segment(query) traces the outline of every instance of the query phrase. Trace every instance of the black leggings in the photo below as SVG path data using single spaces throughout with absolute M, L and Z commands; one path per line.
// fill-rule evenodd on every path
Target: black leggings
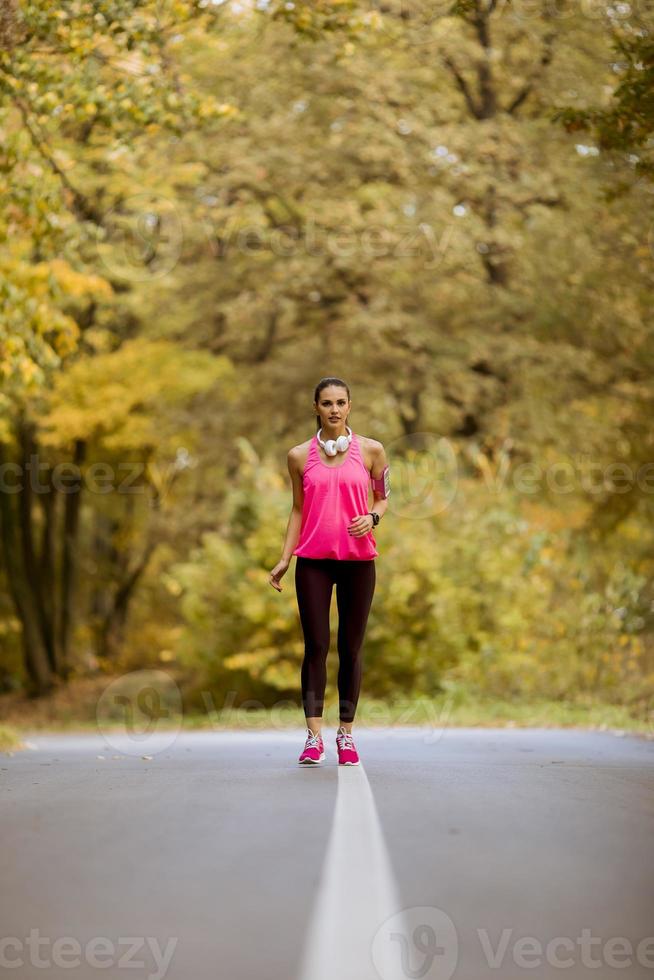
M 333 585 L 336 584 L 337 605 L 339 618 L 337 645 L 339 658 L 338 682 L 339 700 L 339 719 L 343 722 L 353 722 L 361 686 L 362 662 L 360 654 L 376 582 L 375 560 L 342 560 L 322 558 L 318 559 L 297 556 L 295 572 L 296 593 L 304 637 L 305 652 L 301 670 L 302 700 L 305 717 L 322 717 L 326 682 L 326 661 L 330 643 L 329 616 Z

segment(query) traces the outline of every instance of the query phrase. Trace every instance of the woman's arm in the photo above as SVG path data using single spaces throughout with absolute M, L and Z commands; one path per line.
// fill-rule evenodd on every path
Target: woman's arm
M 301 527 L 304 493 L 303 489 L 302 476 L 299 465 L 300 459 L 296 446 L 288 452 L 287 461 L 288 468 L 291 478 L 293 494 L 293 503 L 287 526 L 281 558 L 271 572 L 269 578 L 269 582 L 276 590 L 281 592 L 280 580 L 289 567 L 291 558 L 298 541 Z
M 292 483 L 293 503 L 287 526 L 281 560 L 290 562 L 293 551 L 296 547 L 300 532 L 304 497 L 302 478 L 299 467 L 299 461 L 295 447 L 289 451 L 287 459 L 288 468 Z
M 381 443 L 377 443 L 371 469 L 371 479 L 378 480 L 382 477 L 385 469 L 388 464 L 383 445 Z M 374 502 L 371 510 L 379 514 L 380 518 L 384 515 L 388 505 L 388 496 L 384 496 L 384 492 L 373 487 L 373 496 Z
M 388 502 L 384 489 L 379 489 L 372 483 L 373 504 L 368 513 L 356 516 L 351 522 L 347 532 L 358 538 L 369 533 L 373 530 L 373 518 L 369 516 L 371 511 L 377 513 L 381 519 L 387 508 Z M 372 455 L 373 459 L 370 474 L 371 480 L 380 480 L 384 473 L 387 462 L 383 445 L 375 441 L 372 446 Z M 385 486 L 389 485 L 388 479 Z

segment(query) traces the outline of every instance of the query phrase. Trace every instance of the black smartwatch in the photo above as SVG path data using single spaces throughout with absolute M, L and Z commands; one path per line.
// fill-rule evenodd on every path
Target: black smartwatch
M 372 516 L 373 520 L 373 527 L 376 527 L 379 523 L 380 519 L 380 515 L 376 512 L 369 512 L 370 516 Z

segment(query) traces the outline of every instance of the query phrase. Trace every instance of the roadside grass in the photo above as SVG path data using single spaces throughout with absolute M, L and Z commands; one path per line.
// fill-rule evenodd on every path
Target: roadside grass
M 4 724 L 0 724 L 0 752 L 5 753 L 15 752 L 24 747 L 19 733 L 12 727 Z
M 523 701 L 484 697 L 474 697 L 460 690 L 434 697 L 413 697 L 385 701 L 360 696 L 355 723 L 357 727 L 406 726 L 435 729 L 451 727 L 562 728 L 608 731 L 654 738 L 654 710 L 630 709 L 626 706 L 596 702 L 539 700 Z M 0 695 L 0 751 L 12 751 L 18 747 L 21 732 L 99 732 L 96 706 L 111 677 L 77 679 L 46 698 L 32 699 L 13 694 Z M 286 699 L 271 707 L 264 707 L 260 702 L 248 701 L 249 707 L 216 707 L 206 711 L 190 709 L 182 715 L 165 712 L 148 723 L 144 716 L 136 716 L 134 731 L 174 729 L 187 730 L 244 730 L 304 728 L 304 719 L 299 700 L 295 704 Z M 328 685 L 323 724 L 335 728 L 338 724 L 338 701 L 334 688 Z M 122 714 L 118 713 L 112 722 L 102 717 L 102 731 L 124 730 L 126 726 Z

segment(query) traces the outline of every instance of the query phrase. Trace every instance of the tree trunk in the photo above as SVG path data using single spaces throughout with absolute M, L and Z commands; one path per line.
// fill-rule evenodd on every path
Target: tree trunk
M 36 606 L 30 581 L 26 577 L 22 558 L 24 553 L 17 539 L 18 514 L 20 501 L 14 498 L 21 496 L 23 491 L 19 489 L 14 492 L 4 489 L 0 494 L 0 523 L 2 550 L 10 593 L 12 597 L 17 615 L 21 623 L 24 665 L 28 680 L 28 693 L 34 696 L 45 694 L 54 687 L 54 675 L 42 632 L 39 612 Z M 10 462 L 6 445 L 0 442 L 0 462 L 5 474 L 4 478 L 9 486 L 24 487 L 30 475 L 18 472 L 15 480 L 9 480 L 8 466 Z
M 61 590 L 60 594 L 61 614 L 59 625 L 59 646 L 61 659 L 60 670 L 63 677 L 67 679 L 70 673 L 69 646 L 73 622 L 74 604 L 73 600 L 76 583 L 79 517 L 81 501 L 81 481 L 78 481 L 73 490 L 65 495 L 64 510 L 64 523 L 62 545 L 61 578 Z M 73 463 L 78 468 L 84 460 L 86 449 L 86 442 L 79 439 L 75 441 Z
M 107 659 L 114 658 L 119 651 L 124 639 L 124 633 L 129 604 L 140 578 L 146 569 L 155 546 L 155 542 L 149 541 L 141 558 L 137 564 L 120 584 L 114 595 L 112 605 L 102 623 L 99 634 L 98 656 Z
M 17 499 L 23 565 L 25 582 L 31 593 L 31 604 L 35 617 L 35 626 L 40 630 L 49 665 L 52 672 L 56 674 L 57 664 L 54 637 L 46 608 L 42 575 L 42 564 L 37 557 L 34 539 L 34 493 L 38 492 L 39 497 L 49 494 L 49 489 L 41 484 L 40 465 L 34 433 L 34 424 L 22 417 L 18 422 L 16 428 L 22 462 L 22 488 Z

